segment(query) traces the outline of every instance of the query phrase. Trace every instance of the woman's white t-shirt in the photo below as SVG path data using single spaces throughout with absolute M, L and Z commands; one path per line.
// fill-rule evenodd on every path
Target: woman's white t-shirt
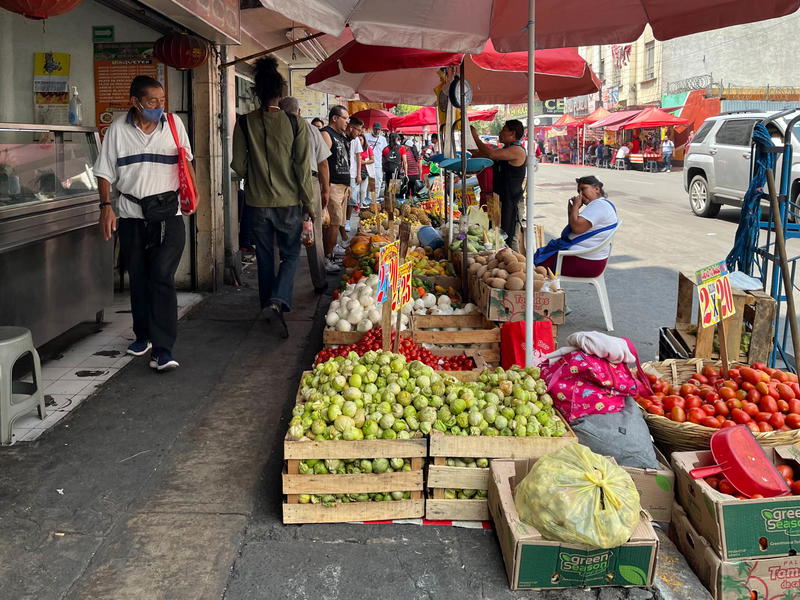
M 617 222 L 616 212 L 610 201 L 604 198 L 599 198 L 592 201 L 581 210 L 580 216 L 589 221 L 592 225 L 590 229 L 583 234 L 569 234 L 570 239 L 574 239 L 584 234 L 602 229 Z M 610 229 L 592 236 L 572 246 L 568 250 L 580 250 L 598 247 L 615 233 L 615 229 Z M 591 251 L 581 255 L 581 259 L 598 260 L 607 259 L 612 248 L 608 245 L 595 251 Z

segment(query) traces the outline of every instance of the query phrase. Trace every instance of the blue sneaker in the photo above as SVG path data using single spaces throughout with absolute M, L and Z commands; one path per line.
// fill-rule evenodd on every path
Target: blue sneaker
M 160 371 L 172 370 L 179 367 L 179 363 L 175 360 L 173 358 L 170 351 L 165 349 L 160 348 L 153 350 L 149 364 L 150 368 Z
M 148 341 L 136 340 L 127 347 L 126 353 L 133 356 L 142 356 L 152 349 L 152 344 Z

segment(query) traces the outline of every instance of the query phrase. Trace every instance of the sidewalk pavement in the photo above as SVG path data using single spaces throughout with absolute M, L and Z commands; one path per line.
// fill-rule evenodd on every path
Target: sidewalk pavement
M 318 525 L 284 526 L 281 522 L 282 441 L 301 372 L 308 367 L 321 344 L 323 318 L 330 296 L 315 297 L 303 260 L 296 288 L 296 309 L 288 316 L 290 338 L 282 341 L 268 323 L 256 319 L 258 304 L 253 268 L 244 274 L 248 287 L 228 288 L 203 302 L 180 323 L 176 356 L 183 366 L 173 373 L 153 374 L 143 358 L 132 361 L 54 429 L 35 441 L 0 449 L 0 599 L 237 599 L 482 598 L 637 599 L 671 597 L 664 586 L 651 590 L 576 590 L 542 593 L 509 591 L 494 531 L 411 525 Z M 679 556 L 663 554 L 674 571 L 665 581 L 678 582 L 674 598 L 707 598 Z

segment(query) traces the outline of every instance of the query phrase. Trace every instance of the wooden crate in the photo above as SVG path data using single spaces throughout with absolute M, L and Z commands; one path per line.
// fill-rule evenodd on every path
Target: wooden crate
M 728 355 L 730 361 L 748 363 L 757 362 L 767 362 L 772 348 L 776 302 L 772 297 L 760 290 L 746 292 L 733 288 L 735 314 L 726 321 L 726 328 Z M 693 306 L 697 284 L 692 274 L 679 273 L 675 328 L 680 339 L 690 350 L 691 356 L 698 358 L 719 358 L 719 354 L 712 349 L 717 326 L 703 328 L 700 324 L 699 308 L 693 315 Z M 740 352 L 741 337 L 746 331 L 752 335 L 749 351 L 746 355 Z
M 500 344 L 501 336 L 499 327 L 480 314 L 474 313 L 469 315 L 411 315 L 411 326 L 412 338 L 416 343 L 431 345 L 435 348 L 450 348 L 454 345 L 465 345 L 474 350 L 480 350 L 483 358 L 488 364 L 493 365 L 500 364 Z M 443 329 L 456 327 L 459 331 L 432 331 L 432 329 Z
M 284 457 L 285 465 L 282 477 L 283 493 L 286 497 L 283 507 L 283 523 L 325 523 L 399 519 L 423 517 L 424 511 L 423 484 L 423 465 L 427 450 L 427 440 L 423 439 L 408 440 L 314 441 L 284 441 Z M 319 475 L 299 474 L 299 461 L 305 459 L 351 459 L 396 458 L 411 458 L 412 471 L 377 474 L 333 474 Z M 298 498 L 299 494 L 338 494 L 390 492 L 393 491 L 412 491 L 411 500 L 342 503 L 329 507 L 318 504 L 300 504 Z
M 490 468 L 447 467 L 445 458 L 538 458 L 567 445 L 578 442 L 577 437 L 567 423 L 567 434 L 561 438 L 521 437 L 450 436 L 435 430 L 430 431 L 429 460 L 427 471 L 428 498 L 426 502 L 426 518 L 432 520 L 488 520 L 488 505 L 486 500 L 452 500 L 444 499 L 444 489 L 488 489 Z

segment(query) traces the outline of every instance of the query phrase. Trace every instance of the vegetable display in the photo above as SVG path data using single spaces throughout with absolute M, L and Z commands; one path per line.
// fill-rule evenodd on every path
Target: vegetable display
M 468 252 L 473 253 L 489 251 L 495 249 L 494 245 L 491 241 L 488 232 L 478 225 L 474 224 L 469 226 L 466 234 L 458 234 L 457 238 L 450 246 L 451 250 L 460 251 L 462 248 L 462 244 L 466 243 Z
M 749 497 L 740 494 L 728 480 L 723 476 L 710 476 L 703 479 L 714 489 L 723 494 L 733 496 L 741 500 L 760 499 L 764 497 L 759 494 L 755 494 Z M 776 465 L 777 469 L 782 475 L 793 495 L 800 496 L 800 470 L 795 470 L 792 466 L 784 464 Z
M 307 459 L 299 461 L 298 470 L 299 474 L 350 474 L 373 473 L 379 474 L 393 472 L 410 471 L 412 467 L 409 459 L 399 458 L 375 458 L 371 459 Z
M 470 256 L 468 260 L 468 271 L 494 289 L 523 290 L 526 286 L 526 269 L 524 256 L 508 248 L 504 248 L 493 254 Z M 543 289 L 547 280 L 552 280 L 556 277 L 544 267 L 536 267 L 535 273 L 534 290 L 539 291 Z
M 725 380 L 718 369 L 708 365 L 682 385 L 672 385 L 653 375 L 648 375 L 654 392 L 652 396 L 635 398 L 640 406 L 648 413 L 666 417 L 678 423 L 687 422 L 715 429 L 744 424 L 754 433 L 800 429 L 800 387 L 797 375 L 768 367 L 762 363 L 754 363 L 749 367 L 730 368 Z
M 396 492 L 374 493 L 348 494 L 327 494 L 323 495 L 311 494 L 300 494 L 297 501 L 301 504 L 321 504 L 327 507 L 331 507 L 337 504 L 355 502 L 375 502 L 407 500 L 411 499 L 411 492 L 406 492 L 394 491 Z
M 475 369 L 475 364 L 473 359 L 465 355 L 451 356 L 443 356 L 437 355 L 406 337 L 401 337 L 399 345 L 399 351 L 408 361 L 419 360 L 424 364 L 437 370 L 448 371 L 463 371 Z M 381 327 L 377 326 L 366 333 L 357 344 L 345 345 L 323 349 L 316 355 L 315 366 L 335 357 L 347 357 L 352 351 L 362 357 L 366 352 L 382 350 L 382 331 Z M 392 341 L 396 335 L 393 331 Z

